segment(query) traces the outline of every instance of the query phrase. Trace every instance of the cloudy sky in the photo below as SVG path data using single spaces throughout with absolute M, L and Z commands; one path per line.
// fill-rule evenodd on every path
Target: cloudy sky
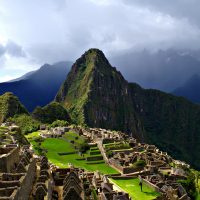
M 15 78 L 27 72 L 35 69 L 45 63 L 52 63 L 63 60 L 69 60 L 73 61 L 89 48 L 94 47 L 102 49 L 108 57 L 116 56 L 129 51 L 136 51 L 146 49 L 153 51 L 160 49 L 176 48 L 183 49 L 200 49 L 200 0 L 169 0 L 165 1 L 161 0 L 67 0 L 36 0 L 32 1 L 22 0 L 0 0 L 0 82 Z

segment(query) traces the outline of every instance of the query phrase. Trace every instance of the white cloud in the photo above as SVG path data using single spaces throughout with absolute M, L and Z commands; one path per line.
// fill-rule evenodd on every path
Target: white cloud
M 4 47 L 9 40 L 16 42 L 17 46 L 7 53 L 11 58 L 4 57 L 0 58 L 0 68 L 14 69 L 18 67 L 20 71 L 26 72 L 32 68 L 38 67 L 39 65 L 47 62 L 51 63 L 62 60 L 74 60 L 80 56 L 84 51 L 91 47 L 101 48 L 108 56 L 117 54 L 123 51 L 136 50 L 145 48 L 153 50 L 171 48 L 169 47 L 188 48 L 200 48 L 200 32 L 198 24 L 195 24 L 195 13 L 190 15 L 181 7 L 179 10 L 180 0 L 175 4 L 170 0 L 168 6 L 164 3 L 160 3 L 156 0 L 156 3 L 149 4 L 148 1 L 143 1 L 113 0 L 61 0 L 57 1 L 53 0 L 36 0 L 32 1 L 20 0 L 2 0 L 0 6 L 0 42 Z M 189 1 L 185 0 L 183 5 L 189 5 Z M 194 5 L 192 10 L 196 13 L 196 9 Z M 16 55 L 21 55 L 21 57 L 16 57 Z
M 2 82 L 6 82 L 12 80 L 19 77 L 17 76 L 19 75 L 14 76 L 7 75 L 3 76 L 0 76 L 0 84 Z

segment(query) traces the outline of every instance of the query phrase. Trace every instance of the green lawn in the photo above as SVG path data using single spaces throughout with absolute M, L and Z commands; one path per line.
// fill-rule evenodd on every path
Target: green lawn
M 73 145 L 72 147 L 71 143 L 67 142 L 61 138 L 62 139 L 52 138 L 48 138 L 42 143 L 41 147 L 48 150 L 47 155 L 49 161 L 55 164 L 60 167 L 68 167 L 68 163 L 72 163 L 75 167 L 78 167 L 83 168 L 89 171 L 94 171 L 98 170 L 102 173 L 106 174 L 110 174 L 117 173 L 117 171 L 104 163 L 94 164 L 93 165 L 91 161 L 91 165 L 86 163 L 90 163 L 90 162 L 83 160 L 75 160 L 83 157 L 75 153 L 74 154 L 64 155 L 61 156 L 57 154 L 60 152 L 73 152 L 74 150 Z M 86 157 L 87 155 L 88 154 L 83 155 Z
M 29 134 L 25 135 L 25 136 L 31 144 L 35 153 L 38 154 L 39 154 L 38 149 L 39 145 L 38 144 L 35 140 L 36 138 L 40 137 L 39 133 L 40 135 L 39 131 L 35 131 L 37 132 L 33 132 Z
M 25 136 L 28 140 L 31 139 L 32 139 L 39 136 L 40 132 L 39 134 L 39 131 L 35 132 L 33 132 L 29 134 L 25 135 Z
M 139 182 L 138 178 L 133 178 L 131 179 L 110 179 L 111 181 L 117 185 L 123 190 L 128 193 L 129 193 L 130 197 L 135 200 L 141 200 L 143 199 L 148 200 L 152 200 L 159 196 L 159 193 L 157 192 L 152 188 L 143 183 L 143 191 L 141 192 L 139 184 Z
M 79 160 L 75 160 L 78 159 L 83 158 L 77 153 L 75 153 L 67 155 L 61 155 L 57 154 L 60 153 L 75 152 L 74 145 L 78 144 L 80 144 L 84 142 L 84 138 L 83 138 L 72 132 L 68 132 L 62 137 L 64 138 L 46 138 L 41 144 L 41 148 L 47 150 L 46 154 L 50 162 L 62 168 L 65 167 L 69 167 L 69 163 L 73 164 L 76 167 L 84 168 L 85 170 L 92 171 L 97 171 L 97 170 L 104 174 L 111 174 L 118 173 L 117 171 L 105 163 L 96 163 L 93 161 Z M 37 142 L 34 141 L 34 138 L 40 137 L 38 132 L 34 132 L 30 134 L 26 136 L 26 137 L 33 146 L 34 149 L 36 153 L 38 153 L 36 147 L 38 146 Z M 85 158 L 90 155 L 90 151 L 88 151 L 84 154 L 84 158 Z M 75 144 L 71 144 L 70 140 L 74 140 Z M 96 162 L 100 162 L 102 161 L 98 161 Z M 74 138 L 79 137 L 76 139 Z

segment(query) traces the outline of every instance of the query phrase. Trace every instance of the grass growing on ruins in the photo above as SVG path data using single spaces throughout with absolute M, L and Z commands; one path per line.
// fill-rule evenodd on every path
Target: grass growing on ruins
M 76 160 L 83 158 L 79 154 L 75 153 L 70 154 L 66 155 L 60 155 L 57 153 L 63 152 L 70 153 L 75 151 L 75 150 L 71 144 L 71 143 L 66 141 L 66 140 L 54 138 L 48 138 L 42 143 L 41 147 L 48 150 L 47 155 L 49 161 L 60 167 L 69 167 L 69 163 L 73 164 L 76 168 L 77 167 L 83 168 L 89 171 L 95 171 L 97 170 L 104 174 L 110 174 L 117 173 L 117 171 L 104 163 L 100 163 L 96 162 L 96 163 L 93 161 L 89 162 L 85 160 Z M 84 154 L 84 158 L 87 156 L 88 156 L 88 154 Z
M 37 132 L 33 132 L 25 136 L 27 139 L 33 139 L 34 137 L 38 137 L 39 135 L 39 131 L 35 131 Z
M 3 132 L 4 133 L 8 131 L 8 128 L 6 127 L 1 126 L 0 128 L 0 132 Z
M 123 190 L 128 193 L 129 193 L 130 197 L 135 200 L 139 200 L 143 199 L 148 200 L 152 200 L 159 196 L 160 194 L 154 190 L 154 189 L 143 183 L 143 192 L 141 192 L 139 184 L 139 182 L 138 178 L 133 178 L 129 179 L 109 179 Z
M 59 138 L 47 138 L 42 142 L 41 143 L 40 147 L 46 151 L 46 155 L 51 163 L 55 164 L 57 166 L 62 168 L 65 167 L 69 167 L 70 163 L 74 165 L 76 167 L 84 168 L 85 170 L 92 171 L 97 171 L 97 170 L 104 174 L 114 174 L 118 173 L 117 171 L 105 163 L 104 160 L 90 161 L 86 161 L 85 158 L 89 156 L 92 157 L 101 155 L 98 149 L 98 148 L 93 149 L 89 150 L 81 156 L 77 153 L 75 146 L 81 145 L 85 143 L 85 142 L 84 138 L 75 133 L 71 132 L 67 132 L 63 137 Z M 32 133 L 27 135 L 26 137 L 32 145 L 34 150 L 37 155 L 38 153 L 38 149 L 39 145 L 36 140 L 39 136 L 39 132 L 34 132 Z M 90 155 L 91 150 L 92 152 L 96 152 L 98 153 L 94 155 Z M 63 155 L 58 154 L 60 153 L 63 154 Z
M 27 135 L 25 135 L 25 136 L 31 144 L 33 149 L 36 154 L 39 154 L 38 149 L 39 145 L 37 141 L 36 143 L 36 139 L 40 137 L 39 133 L 40 135 L 39 131 L 35 131 L 37 132 L 33 132 Z

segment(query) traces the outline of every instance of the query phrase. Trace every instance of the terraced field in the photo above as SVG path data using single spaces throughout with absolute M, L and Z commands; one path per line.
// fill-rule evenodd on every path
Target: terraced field
M 49 161 L 59 167 L 69 167 L 70 164 L 72 164 L 76 167 L 84 168 L 85 170 L 92 171 L 98 171 L 104 174 L 113 174 L 118 173 L 117 171 L 106 164 L 101 156 L 100 151 L 96 148 L 93 147 L 86 152 L 81 155 L 77 151 L 76 147 L 80 145 L 84 145 L 85 140 L 84 139 L 84 138 L 79 136 L 75 133 L 71 132 L 67 132 L 63 137 L 59 138 L 47 138 L 43 140 L 45 141 L 40 141 L 40 139 L 39 132 L 34 132 L 30 134 L 26 136 L 26 137 L 32 145 L 34 150 L 35 150 L 36 154 L 39 154 L 38 148 L 39 148 L 46 152 L 46 156 L 48 157 Z M 100 158 L 96 161 L 92 159 L 86 160 L 87 157 L 98 157 Z
M 139 185 L 139 181 L 138 178 L 133 178 L 129 179 L 109 179 L 114 183 L 121 189 L 126 192 L 130 195 L 132 199 L 137 200 L 143 200 L 141 199 L 148 200 L 152 200 L 159 196 L 159 193 L 154 190 L 154 189 L 143 183 L 143 189 L 142 192 Z

